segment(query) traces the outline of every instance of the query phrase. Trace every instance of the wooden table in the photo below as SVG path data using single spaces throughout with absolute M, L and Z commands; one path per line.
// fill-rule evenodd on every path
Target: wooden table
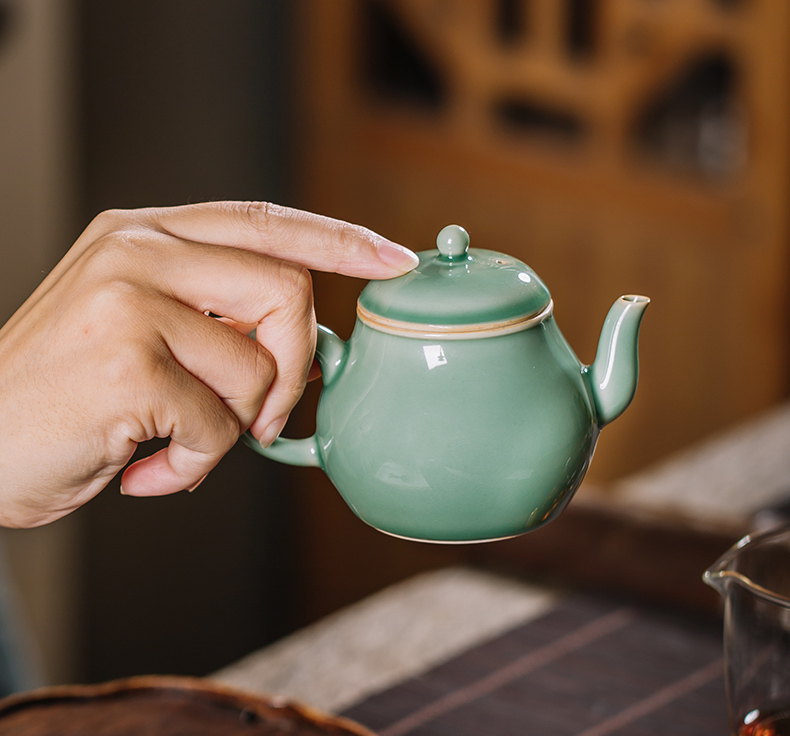
M 720 623 L 712 619 L 698 620 L 616 599 L 543 588 L 467 568 L 450 568 L 411 579 L 355 605 L 217 673 L 216 679 L 245 689 L 281 695 L 349 716 L 384 736 L 450 736 L 543 733 L 572 736 L 714 734 L 727 733 Z

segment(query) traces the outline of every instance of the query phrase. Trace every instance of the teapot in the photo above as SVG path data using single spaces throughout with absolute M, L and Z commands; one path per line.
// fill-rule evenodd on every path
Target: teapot
M 326 327 L 318 326 L 316 356 L 322 372 L 323 388 L 318 404 L 315 435 L 300 439 L 279 438 L 265 449 L 248 433 L 244 440 L 260 454 L 286 464 L 321 467 L 357 516 L 383 533 L 412 540 L 448 543 L 482 542 L 512 537 L 541 527 L 559 515 L 578 488 L 590 464 L 600 429 L 621 414 L 633 399 L 638 377 L 637 335 L 649 298 L 632 294 L 618 298 L 606 317 L 594 363 L 587 367 L 577 359 L 555 323 L 551 294 L 533 270 L 517 259 L 498 252 L 469 248 L 469 236 L 463 228 L 451 224 L 438 233 L 436 249 L 418 253 L 419 264 L 413 271 L 389 280 L 369 282 L 358 299 L 356 325 L 347 343 Z

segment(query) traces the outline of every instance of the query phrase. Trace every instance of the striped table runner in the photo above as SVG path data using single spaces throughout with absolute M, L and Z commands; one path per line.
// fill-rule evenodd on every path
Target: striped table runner
M 562 600 L 549 613 L 469 650 L 426 673 L 373 696 L 347 710 L 345 715 L 386 736 L 725 736 L 727 728 L 720 626 L 676 617 L 650 609 L 579 595 Z

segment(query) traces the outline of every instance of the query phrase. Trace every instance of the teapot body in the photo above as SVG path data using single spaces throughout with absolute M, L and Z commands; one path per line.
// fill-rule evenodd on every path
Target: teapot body
M 504 538 L 527 532 L 548 522 L 560 513 L 578 487 L 590 463 L 599 430 L 585 372 L 558 329 L 552 316 L 530 329 L 488 337 L 454 339 L 388 335 L 358 321 L 345 349 L 343 364 L 325 386 L 319 401 L 316 430 L 317 460 L 356 515 L 378 530 L 400 537 L 438 542 L 471 542 Z

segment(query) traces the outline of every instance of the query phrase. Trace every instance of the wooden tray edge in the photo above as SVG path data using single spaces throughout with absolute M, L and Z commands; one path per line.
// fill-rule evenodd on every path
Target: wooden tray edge
M 41 702 L 56 700 L 83 700 L 101 698 L 119 693 L 140 690 L 166 690 L 187 691 L 204 695 L 217 702 L 231 704 L 250 709 L 257 714 L 264 717 L 277 714 L 295 717 L 309 724 L 324 728 L 329 727 L 353 736 L 376 736 L 376 734 L 355 721 L 326 713 L 303 703 L 276 696 L 272 696 L 228 686 L 210 679 L 171 675 L 145 675 L 109 681 L 105 683 L 50 686 L 8 696 L 0 700 L 0 720 L 7 713 Z

